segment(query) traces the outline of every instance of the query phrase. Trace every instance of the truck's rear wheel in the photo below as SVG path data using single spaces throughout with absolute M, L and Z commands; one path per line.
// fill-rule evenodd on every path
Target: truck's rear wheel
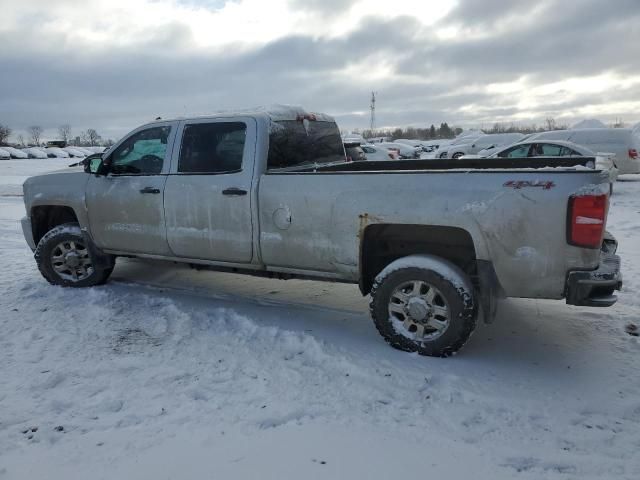
M 52 284 L 68 287 L 87 287 L 101 284 L 105 282 L 113 271 L 114 265 L 113 257 L 107 263 L 98 259 L 93 246 L 89 244 L 89 240 L 84 237 L 78 225 L 69 223 L 57 226 L 44 235 L 38 244 L 35 253 L 35 259 L 39 269 L 44 278 Z
M 456 266 L 441 258 L 425 255 L 414 255 L 397 260 L 386 267 L 376 279 L 372 288 L 370 308 L 372 317 L 379 332 L 391 346 L 405 351 L 416 352 L 422 355 L 445 357 L 457 352 L 466 342 L 475 328 L 477 313 L 472 286 L 467 276 Z

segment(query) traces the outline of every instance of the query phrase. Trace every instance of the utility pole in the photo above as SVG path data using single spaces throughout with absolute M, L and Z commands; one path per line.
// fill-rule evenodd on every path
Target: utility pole
M 376 92 L 371 91 L 370 116 L 370 129 L 373 133 L 373 131 L 375 127 L 375 112 L 376 96 Z

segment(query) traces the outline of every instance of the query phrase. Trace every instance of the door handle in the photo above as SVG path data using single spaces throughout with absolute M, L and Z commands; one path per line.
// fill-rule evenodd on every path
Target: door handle
M 224 195 L 235 196 L 242 196 L 247 194 L 248 193 L 246 190 L 234 187 L 233 188 L 229 188 L 222 191 L 223 196 Z
M 151 187 L 146 187 L 142 189 L 141 188 L 140 193 L 145 194 L 158 194 L 160 193 L 160 189 Z

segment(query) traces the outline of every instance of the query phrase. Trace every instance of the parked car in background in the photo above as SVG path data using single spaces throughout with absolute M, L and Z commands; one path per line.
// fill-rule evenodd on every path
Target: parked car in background
M 393 143 L 401 143 L 418 148 L 423 152 L 424 152 L 432 151 L 428 149 L 427 141 L 425 140 L 407 139 L 397 139 L 393 141 L 395 142 Z
M 510 145 L 523 139 L 525 135 L 518 133 L 505 133 L 503 134 L 484 134 L 477 137 L 473 136 L 465 137 L 466 141 L 451 144 L 447 150 L 447 158 L 458 158 L 464 155 L 473 154 L 483 150 L 492 149 L 505 145 Z M 446 158 L 441 156 L 439 158 Z
M 0 147 L 0 159 L 5 160 L 12 158 L 10 152 L 6 150 L 2 147 Z
M 425 148 L 424 147 L 425 153 L 422 154 L 420 158 L 425 159 L 435 158 L 439 158 L 440 152 L 441 150 L 445 150 L 452 141 L 453 140 L 447 139 L 443 139 L 441 140 L 430 140 L 426 141 Z
M 365 144 L 361 146 L 366 156 L 366 161 L 384 161 L 395 160 L 399 158 L 399 154 L 394 151 L 389 150 L 383 147 L 378 146 L 378 144 Z
M 48 158 L 47 154 L 44 150 L 44 149 L 37 147 L 29 147 L 22 150 L 27 153 L 29 159 L 30 158 L 44 159 Z
M 79 149 L 81 148 L 73 147 L 66 147 L 62 149 L 72 157 L 77 158 L 83 158 L 87 156 L 87 155 L 86 151 Z
M 73 146 L 72 148 L 84 154 L 85 155 L 90 155 L 96 153 L 101 153 L 104 151 L 104 147 L 98 147 L 96 148 L 100 150 L 91 149 L 88 147 L 83 147 Z
M 44 150 L 47 155 L 47 157 L 52 158 L 69 158 L 70 154 L 58 147 L 48 147 Z
M 9 152 L 11 156 L 11 158 L 18 159 L 24 159 L 28 158 L 28 154 L 21 150 L 16 148 L 7 146 L 4 146 L 1 148 Z
M 364 151 L 361 147 L 359 142 L 344 142 L 345 153 L 346 155 L 347 161 L 364 161 L 367 159 Z
M 598 154 L 583 146 L 571 142 L 559 140 L 546 142 L 527 139 L 527 140 L 511 145 L 500 148 L 489 155 L 464 155 L 459 159 L 482 158 L 513 158 L 576 157 L 592 157 L 597 160 L 592 167 L 608 171 L 611 182 L 615 181 L 619 172 L 616 167 L 615 160 L 610 156 Z
M 584 146 L 595 152 L 609 152 L 615 154 L 614 161 L 620 174 L 640 173 L 640 133 L 634 133 L 633 129 L 617 128 L 588 128 L 586 129 L 576 129 L 549 131 L 532 135 L 529 140 L 563 140 Z
M 478 138 L 484 135 L 482 132 L 473 131 L 468 133 L 462 134 L 449 142 L 446 147 L 442 144 L 438 151 L 437 157 L 442 159 L 447 158 L 453 158 L 453 153 L 455 152 L 458 145 L 465 145 L 471 143 Z M 452 152 L 450 157 L 449 152 Z
M 354 143 L 363 144 L 368 142 L 361 136 L 362 135 L 352 133 L 352 134 L 345 135 L 343 138 L 343 143 Z
M 388 137 L 371 137 L 373 138 L 368 138 L 365 140 L 369 143 L 378 143 L 391 142 L 392 140 L 392 138 Z
M 383 147 L 391 150 L 395 150 L 398 152 L 400 159 L 416 159 L 420 157 L 421 149 L 408 145 L 400 143 L 392 142 L 384 142 L 377 144 Z

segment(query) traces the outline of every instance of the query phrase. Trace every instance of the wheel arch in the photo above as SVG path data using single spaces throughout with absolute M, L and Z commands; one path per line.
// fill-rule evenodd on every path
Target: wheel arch
M 390 263 L 400 258 L 412 255 L 431 255 L 447 260 L 455 265 L 468 275 L 477 291 L 486 322 L 490 322 L 495 315 L 495 299 L 504 296 L 504 291 L 500 285 L 492 263 L 486 260 L 481 260 L 484 256 L 481 245 L 474 241 L 472 233 L 460 227 L 427 225 L 399 224 L 372 224 L 365 229 L 362 235 L 359 264 L 359 286 L 363 295 L 370 293 L 376 276 Z
M 67 223 L 79 223 L 79 217 L 72 207 L 61 205 L 39 205 L 31 208 L 30 215 L 33 238 L 36 245 L 48 231 L 57 226 Z
M 469 232 L 458 227 L 404 224 L 371 224 L 363 232 L 360 251 L 360 287 L 363 294 L 369 293 L 375 277 L 390 263 L 400 258 L 411 255 L 422 254 L 434 255 L 450 261 L 467 273 L 472 270 L 477 256 L 472 236 Z

